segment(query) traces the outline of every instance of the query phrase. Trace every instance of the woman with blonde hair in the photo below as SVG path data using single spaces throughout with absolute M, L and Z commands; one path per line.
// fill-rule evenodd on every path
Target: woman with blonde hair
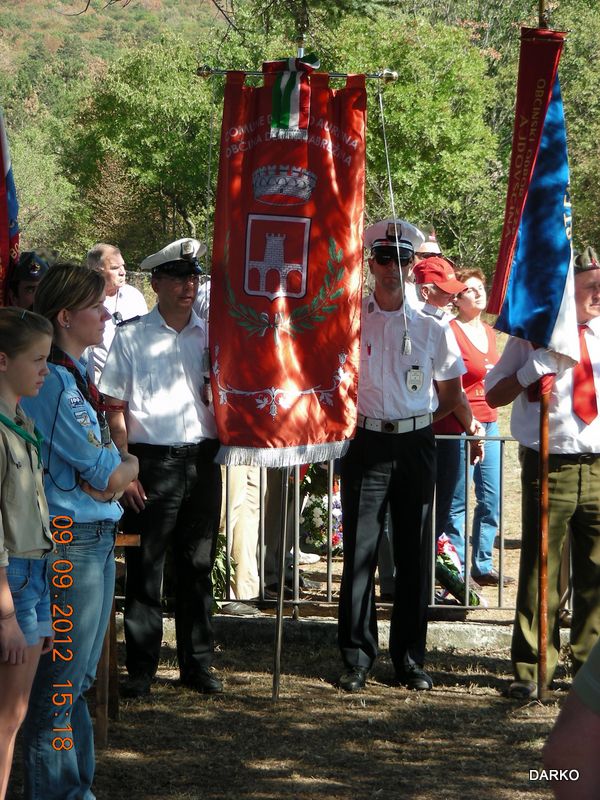
M 35 300 L 35 310 L 52 322 L 54 334 L 49 360 L 50 373 L 38 396 L 23 402 L 43 435 L 43 456 L 46 475 L 45 486 L 55 550 L 50 558 L 49 577 L 55 638 L 52 653 L 42 657 L 33 687 L 28 714 L 24 725 L 25 797 L 32 800 L 93 800 L 94 752 L 92 724 L 84 695 L 93 682 L 112 603 L 115 569 L 113 553 L 117 524 L 123 512 L 117 498 L 138 473 L 137 458 L 128 454 L 120 454 L 111 439 L 100 395 L 88 375 L 83 355 L 87 348 L 101 343 L 108 314 L 104 307 L 105 285 L 103 276 L 88 268 L 70 264 L 55 265 L 40 283 Z

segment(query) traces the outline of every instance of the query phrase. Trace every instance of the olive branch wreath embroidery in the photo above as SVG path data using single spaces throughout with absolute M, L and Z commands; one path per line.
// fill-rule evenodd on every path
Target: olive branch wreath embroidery
M 286 409 L 290 408 L 295 401 L 306 395 L 314 395 L 322 405 L 333 406 L 333 393 L 339 388 L 341 384 L 351 379 L 351 373 L 344 368 L 348 355 L 344 352 L 338 353 L 338 368 L 332 373 L 331 385 L 327 387 L 319 385 L 303 389 L 292 390 L 273 387 L 248 391 L 237 389 L 229 384 L 222 385 L 221 380 L 219 360 L 219 345 L 215 346 L 215 359 L 212 368 L 217 384 L 220 404 L 224 405 L 229 403 L 229 395 L 254 398 L 258 410 L 268 409 L 269 413 L 274 420 L 277 415 L 279 407 Z
M 238 302 L 232 287 L 227 268 L 225 272 L 225 293 L 230 315 L 236 320 L 237 324 L 247 330 L 249 336 L 257 335 L 264 336 L 269 330 L 273 331 L 274 341 L 278 346 L 281 333 L 285 333 L 294 338 L 305 331 L 314 329 L 315 324 L 325 321 L 328 315 L 337 310 L 337 300 L 344 294 L 344 287 L 339 285 L 344 278 L 345 268 L 341 262 L 343 258 L 343 250 L 337 248 L 335 239 L 329 238 L 329 256 L 323 282 L 318 292 L 312 299 L 310 303 L 297 307 L 287 316 L 281 312 L 275 312 L 272 319 L 268 312 L 258 312 L 251 306 Z

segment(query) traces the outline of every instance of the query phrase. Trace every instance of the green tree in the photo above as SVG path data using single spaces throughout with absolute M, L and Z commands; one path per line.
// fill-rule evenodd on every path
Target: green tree
M 23 249 L 54 245 L 62 238 L 61 233 L 65 221 L 73 209 L 76 189 L 64 175 L 60 159 L 57 154 L 55 144 L 44 126 L 28 127 L 11 135 L 11 152 L 15 182 L 18 190 L 19 208 L 19 223 L 21 230 L 21 245 Z
M 211 99 L 209 87 L 196 76 L 197 65 L 191 48 L 178 38 L 167 37 L 163 42 L 129 50 L 94 83 L 89 104 L 77 117 L 76 132 L 72 139 L 69 155 L 72 173 L 84 191 L 93 190 L 101 179 L 103 166 L 111 159 L 123 169 L 140 192 L 146 193 L 154 206 L 166 205 L 175 209 L 180 218 L 179 228 L 193 236 L 204 217 L 203 207 L 206 194 L 206 167 L 208 158 L 210 109 Z
M 600 98 L 597 88 L 600 83 L 600 60 L 598 56 L 598 43 L 600 39 L 600 21 L 596 4 L 579 0 L 570 0 L 560 4 L 553 18 L 554 23 L 562 29 L 569 31 L 559 69 L 567 127 L 573 211 L 573 230 L 576 247 L 591 244 L 600 250 L 600 197 L 597 190 L 598 178 L 598 143 L 600 139 Z

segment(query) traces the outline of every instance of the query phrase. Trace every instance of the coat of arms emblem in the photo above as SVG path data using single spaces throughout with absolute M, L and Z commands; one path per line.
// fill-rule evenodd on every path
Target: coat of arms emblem
M 296 217 L 250 214 L 247 223 L 244 287 L 246 294 L 264 296 L 271 301 L 280 297 L 301 298 L 305 296 L 307 284 L 308 250 L 311 219 L 304 217 Z

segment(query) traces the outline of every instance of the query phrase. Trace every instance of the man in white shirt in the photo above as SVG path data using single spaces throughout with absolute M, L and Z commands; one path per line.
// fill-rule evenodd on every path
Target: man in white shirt
M 486 378 L 486 399 L 493 408 L 513 402 L 510 431 L 520 444 L 522 496 L 522 544 L 516 613 L 511 654 L 515 679 L 507 691 L 510 696 L 526 699 L 537 695 L 538 625 L 538 513 L 539 396 L 534 390 L 543 375 L 556 375 L 550 397 L 549 424 L 548 601 L 548 625 L 547 680 L 551 681 L 557 665 L 560 642 L 558 612 L 560 598 L 559 579 L 562 551 L 570 527 L 572 546 L 573 591 L 573 617 L 571 631 L 571 646 L 574 672 L 583 664 L 600 633 L 600 418 L 598 411 L 600 400 L 600 262 L 591 247 L 575 259 L 575 299 L 582 357 L 579 365 L 571 368 L 571 361 L 548 350 L 535 348 L 526 340 L 510 338 L 502 356 Z
M 152 271 L 152 286 L 159 301 L 149 314 L 119 326 L 99 384 L 112 410 L 109 416 L 113 441 L 137 455 L 140 463 L 139 479 L 130 484 L 121 501 L 126 508 L 123 530 L 141 533 L 141 547 L 128 549 L 124 622 L 129 680 L 123 692 L 132 698 L 147 695 L 157 668 L 162 638 L 161 586 L 167 547 L 172 547 L 175 567 L 177 653 L 182 684 L 202 693 L 223 692 L 222 683 L 211 669 L 213 642 L 211 615 L 213 600 L 211 577 L 219 525 L 222 486 L 220 467 L 213 462 L 218 449 L 215 420 L 205 398 L 207 324 L 192 311 L 201 271 L 197 259 L 206 247 L 195 239 L 181 239 L 142 261 L 141 268 Z
M 111 319 L 107 322 L 102 343 L 90 349 L 90 355 L 93 361 L 95 383 L 98 383 L 106 361 L 106 357 L 112 343 L 118 323 L 147 313 L 148 309 L 144 297 L 140 291 L 126 283 L 126 273 L 125 264 L 120 250 L 114 245 L 102 243 L 97 243 L 88 252 L 86 262 L 89 267 L 102 273 L 105 279 L 106 296 L 104 305 L 111 315 Z
M 377 654 L 377 623 L 374 599 L 374 576 L 377 551 L 388 510 L 391 518 L 396 578 L 389 647 L 398 682 L 414 690 L 426 690 L 432 687 L 431 677 L 424 671 L 431 542 L 429 536 L 435 476 L 436 451 L 431 421 L 451 412 L 461 400 L 461 376 L 465 370 L 454 336 L 450 336 L 449 329 L 405 302 L 405 279 L 413 264 L 415 249 L 401 220 L 383 220 L 364 232 L 372 250 L 368 262 L 376 283 L 374 293 L 363 300 L 358 398 L 358 429 L 341 464 L 341 486 L 344 533 L 344 564 L 340 597 L 338 641 L 346 669 L 338 681 L 341 688 L 352 693 L 363 688 Z

